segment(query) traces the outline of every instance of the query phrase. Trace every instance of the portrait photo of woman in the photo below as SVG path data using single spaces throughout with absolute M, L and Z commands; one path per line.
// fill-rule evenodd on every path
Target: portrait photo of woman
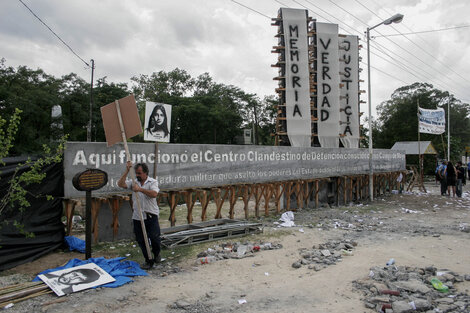
M 146 102 L 146 112 L 145 123 L 144 140 L 152 141 L 165 142 L 169 142 L 170 138 L 171 112 L 171 106 L 165 104 L 149 102 Z

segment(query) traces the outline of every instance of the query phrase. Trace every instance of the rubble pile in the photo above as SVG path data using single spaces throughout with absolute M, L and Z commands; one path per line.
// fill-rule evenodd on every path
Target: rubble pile
M 330 265 L 333 265 L 343 260 L 341 259 L 346 256 L 352 256 L 354 247 L 358 245 L 354 240 L 346 239 L 341 241 L 337 240 L 328 241 L 327 243 L 316 245 L 313 246 L 311 250 L 303 248 L 299 252 L 302 258 L 292 264 L 292 267 L 299 268 L 303 265 L 307 265 L 309 269 L 314 269 L 315 271 L 319 271 Z
M 357 290 L 361 290 L 365 296 L 364 301 L 367 308 L 374 309 L 378 312 L 389 313 L 400 313 L 419 312 L 434 313 L 438 312 L 445 313 L 470 312 L 470 298 L 469 294 L 457 291 L 455 286 L 465 280 L 470 280 L 470 275 L 460 275 L 449 270 L 438 270 L 432 266 L 422 268 L 390 265 L 385 267 L 371 267 L 368 278 L 359 280 L 352 282 Z
M 220 260 L 229 259 L 239 259 L 254 256 L 254 253 L 264 250 L 270 250 L 279 249 L 283 246 L 279 243 L 263 242 L 253 243 L 247 242 L 243 243 L 237 242 L 235 243 L 224 243 L 213 247 L 201 252 L 197 255 L 198 263 L 201 264 L 209 263 Z

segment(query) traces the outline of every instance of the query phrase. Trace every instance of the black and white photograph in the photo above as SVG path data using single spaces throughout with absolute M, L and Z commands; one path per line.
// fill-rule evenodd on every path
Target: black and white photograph
M 115 279 L 100 267 L 94 263 L 89 263 L 83 265 L 39 275 L 39 278 L 43 281 L 59 296 L 61 296 L 105 284 L 116 281 Z
M 147 101 L 146 104 L 145 115 L 144 136 L 144 140 L 149 141 L 153 141 L 169 143 L 170 139 L 171 119 L 171 105 Z

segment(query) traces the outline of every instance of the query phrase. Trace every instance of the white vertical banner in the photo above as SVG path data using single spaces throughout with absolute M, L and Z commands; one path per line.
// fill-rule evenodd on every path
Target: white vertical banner
M 360 135 L 359 128 L 359 58 L 358 37 L 353 35 L 348 35 L 344 37 L 339 37 L 340 45 L 340 81 L 342 85 L 340 89 L 340 134 L 343 135 L 340 139 L 344 147 L 349 148 L 358 148 Z
M 308 53 L 307 20 L 307 10 L 281 8 L 283 24 L 283 30 L 285 46 L 285 78 L 286 120 L 286 124 L 288 137 L 292 147 L 311 147 L 311 120 L 309 76 Z
M 339 83 L 340 80 L 339 75 L 340 70 L 339 65 L 339 55 L 338 24 L 320 23 L 316 22 L 317 50 L 317 94 L 318 138 L 322 148 L 335 148 L 339 147 L 339 138 L 340 106 L 339 102 L 340 98 Z
M 171 120 L 171 105 L 146 101 L 145 112 L 144 135 L 144 140 L 149 141 L 166 142 L 167 144 L 170 140 Z

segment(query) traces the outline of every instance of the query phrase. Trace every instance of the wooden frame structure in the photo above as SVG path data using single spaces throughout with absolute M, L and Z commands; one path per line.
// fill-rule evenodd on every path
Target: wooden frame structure
M 160 192 L 157 200 L 160 204 L 165 198 L 169 205 L 170 211 L 169 219 L 172 227 L 176 225 L 176 206 L 182 202 L 186 204 L 187 210 L 186 224 L 191 224 L 193 220 L 193 209 L 197 200 L 201 205 L 201 220 L 205 221 L 209 219 L 207 212 L 208 204 L 212 201 L 216 207 L 216 212 L 212 219 L 220 219 L 224 216 L 222 212 L 224 204 L 228 203 L 228 212 L 223 212 L 231 219 L 235 218 L 234 212 L 235 206 L 239 201 L 243 202 L 244 219 L 248 219 L 253 217 L 258 218 L 262 215 L 267 216 L 274 214 L 279 214 L 283 211 L 296 210 L 313 207 L 318 208 L 320 204 L 321 192 L 328 203 L 336 205 L 358 202 L 369 198 L 368 174 L 321 178 L 253 184 L 228 185 L 210 188 L 200 188 L 177 190 L 168 190 Z M 92 202 L 92 231 L 94 242 L 98 242 L 98 214 L 103 204 L 107 204 L 112 212 L 112 228 L 115 236 L 119 230 L 118 214 L 123 201 L 131 201 L 128 194 L 105 197 L 93 197 Z M 391 193 L 391 189 L 399 189 L 400 183 L 396 181 L 400 173 L 405 177 L 406 172 L 388 172 L 374 174 L 374 197 Z M 75 206 L 79 201 L 72 199 L 65 199 L 64 203 L 67 223 L 67 234 L 70 235 Z M 254 206 L 250 207 L 250 200 L 254 201 Z M 332 192 L 328 192 L 331 186 Z

